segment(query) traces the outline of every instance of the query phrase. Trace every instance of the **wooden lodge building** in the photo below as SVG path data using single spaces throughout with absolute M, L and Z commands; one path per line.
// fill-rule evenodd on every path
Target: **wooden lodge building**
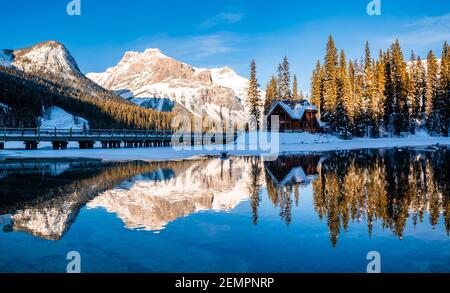
M 268 112 L 267 117 L 268 129 L 272 129 L 271 124 L 271 116 L 277 115 L 279 118 L 279 132 L 307 132 L 316 133 L 321 132 L 323 124 L 318 117 L 318 109 L 307 100 L 303 100 L 298 102 L 276 101 Z

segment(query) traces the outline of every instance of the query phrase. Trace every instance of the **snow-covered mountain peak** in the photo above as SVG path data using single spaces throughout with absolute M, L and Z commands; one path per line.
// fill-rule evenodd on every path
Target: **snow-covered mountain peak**
M 156 48 L 148 48 L 150 49 L 146 49 L 143 54 L 147 56 L 152 56 L 157 57 L 168 58 L 168 56 L 164 55 L 161 51 L 160 49 Z
M 86 76 L 105 88 L 118 92 L 125 98 L 129 99 L 139 105 L 160 110 L 170 111 L 175 107 L 192 113 L 197 116 L 205 115 L 215 119 L 224 115 L 236 121 L 243 121 L 247 116 L 244 105 L 248 88 L 248 80 L 240 76 L 229 67 L 213 69 L 197 68 L 167 56 L 158 49 L 153 48 L 141 52 L 127 51 L 117 65 L 108 69 L 102 73 L 90 73 Z
M 80 70 L 75 60 L 63 44 L 55 41 L 46 41 L 48 42 L 43 42 L 28 48 L 16 50 L 13 51 L 13 60 L 12 65 L 17 68 L 32 73 L 71 74 L 80 75 Z
M 162 53 L 160 49 L 154 48 L 150 48 L 142 52 L 134 51 L 127 51 L 119 62 L 118 65 L 132 62 L 137 63 L 135 62 L 146 63 L 157 62 L 159 58 L 160 59 L 169 59 L 173 61 L 177 61 L 173 59 Z
M 231 74 L 235 74 L 237 75 L 235 71 L 229 67 L 227 66 L 225 66 L 225 67 L 213 69 L 214 70 L 220 73 L 221 74 L 226 74 L 230 73 Z

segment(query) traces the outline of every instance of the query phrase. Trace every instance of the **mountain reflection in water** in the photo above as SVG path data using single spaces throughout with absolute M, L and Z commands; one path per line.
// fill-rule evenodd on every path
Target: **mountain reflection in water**
M 210 210 L 221 212 L 233 210 L 244 201 L 248 203 L 249 221 L 256 225 L 260 221 L 258 212 L 263 194 L 267 194 L 274 207 L 279 213 L 280 219 L 288 225 L 292 224 L 294 206 L 299 206 L 302 187 L 312 187 L 312 200 L 317 217 L 324 220 L 322 225 L 327 225 L 332 246 L 336 246 L 340 234 L 351 229 L 351 222 L 363 222 L 367 224 L 367 232 L 371 235 L 375 225 L 388 229 L 401 239 L 408 219 L 412 220 L 415 226 L 428 220 L 433 228 L 443 219 L 447 236 L 450 229 L 450 151 L 445 149 L 433 150 L 403 150 L 391 149 L 336 152 L 310 155 L 282 156 L 275 161 L 264 162 L 259 157 L 233 157 L 227 160 L 216 158 L 204 158 L 192 160 L 159 162 L 106 162 L 99 160 L 65 159 L 51 160 L 17 160 L 9 159 L 0 161 L 0 224 L 5 232 L 23 231 L 44 239 L 60 240 L 75 221 L 82 207 L 102 208 L 117 215 L 127 228 L 149 231 L 159 231 L 166 228 L 169 223 L 198 212 Z

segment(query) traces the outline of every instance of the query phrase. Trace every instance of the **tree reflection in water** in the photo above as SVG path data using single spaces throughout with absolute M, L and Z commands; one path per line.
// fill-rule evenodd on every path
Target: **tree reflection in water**
M 52 240 L 60 240 L 78 215 L 81 208 L 87 204 L 93 207 L 101 206 L 114 213 L 131 229 L 159 230 L 164 228 L 166 224 L 177 219 L 202 210 L 231 211 L 242 201 L 248 199 L 252 222 L 257 226 L 260 215 L 258 214 L 265 188 L 270 201 L 279 212 L 281 219 L 289 226 L 292 221 L 292 214 L 299 202 L 301 187 L 311 187 L 313 205 L 318 217 L 327 223 L 332 245 L 336 246 L 340 234 L 348 230 L 351 222 L 365 222 L 371 237 L 376 224 L 390 230 L 402 240 L 408 218 L 416 226 L 419 222 L 429 221 L 434 229 L 443 218 L 447 235 L 450 230 L 450 151 L 446 149 L 410 150 L 403 149 L 384 150 L 359 150 L 306 155 L 282 156 L 271 162 L 264 162 L 258 157 L 236 157 L 225 160 L 213 158 L 179 161 L 157 162 L 104 162 L 97 160 L 9 160 L 0 162 L 0 224 L 5 232 L 25 231 L 41 238 Z
M 401 240 L 409 217 L 415 225 L 424 221 L 426 212 L 434 230 L 442 214 L 448 236 L 450 229 L 450 197 L 449 193 L 450 175 L 450 151 L 446 149 L 417 151 L 397 149 L 390 150 L 365 150 L 328 153 L 322 156 L 310 155 L 299 157 L 282 157 L 274 162 L 265 163 L 268 194 L 273 203 L 281 209 L 281 217 L 289 224 L 291 220 L 291 211 L 292 197 L 298 202 L 299 186 L 312 183 L 314 207 L 320 219 L 326 219 L 328 226 L 332 245 L 336 246 L 341 230 L 347 231 L 350 221 L 359 222 L 363 220 L 367 221 L 369 237 L 372 235 L 374 222 L 379 222 L 383 228 L 389 229 Z

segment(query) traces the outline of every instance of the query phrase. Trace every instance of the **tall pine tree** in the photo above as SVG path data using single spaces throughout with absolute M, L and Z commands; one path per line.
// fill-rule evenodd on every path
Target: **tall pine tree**
M 375 132 L 375 136 L 379 136 L 381 135 L 380 131 L 383 125 L 384 110 L 384 106 L 386 98 L 384 94 L 386 81 L 385 78 L 385 65 L 383 60 L 384 58 L 383 53 L 380 49 L 379 56 L 379 60 L 376 61 L 375 65 L 374 80 L 376 84 L 376 93 L 375 97 L 376 101 L 375 113 L 376 119 L 376 127 Z
M 330 36 L 327 43 L 326 53 L 325 57 L 324 66 L 324 102 L 322 116 L 324 121 L 332 123 L 334 118 L 333 116 L 336 109 L 337 91 L 337 69 L 338 59 L 336 46 L 332 36 Z
M 353 83 L 352 87 L 353 91 L 353 97 L 352 99 L 354 103 L 354 118 L 353 122 L 354 128 L 354 135 L 361 137 L 366 134 L 366 114 L 364 96 L 364 68 L 363 61 L 358 62 L 356 59 L 354 62 L 354 72 L 351 73 L 351 80 Z
M 370 129 L 370 132 L 366 131 L 368 133 L 372 136 L 378 136 L 377 113 L 377 107 L 378 103 L 377 98 L 377 91 L 374 70 L 375 72 L 375 65 L 371 56 L 371 52 L 370 49 L 369 44 L 366 40 L 365 48 L 364 69 L 364 75 L 363 88 L 364 94 L 365 116 L 365 123 L 367 128 Z
M 297 77 L 295 74 L 293 80 L 292 98 L 294 101 L 298 101 L 299 100 L 298 85 Z
M 277 100 L 277 82 L 276 77 L 273 76 L 270 81 L 267 85 L 266 89 L 266 93 L 264 107 L 264 114 L 267 115 L 272 106 L 273 102 Z
M 426 108 L 427 126 L 429 130 L 432 134 L 439 134 L 441 129 L 441 122 L 440 112 L 437 107 L 438 103 L 438 91 L 439 85 L 438 74 L 439 68 L 438 63 L 436 57 L 433 52 L 430 50 L 427 57 L 427 75 L 426 100 Z
M 390 72 L 390 78 L 392 82 L 392 106 L 393 112 L 391 118 L 391 122 L 393 129 L 394 135 L 400 135 L 401 133 L 409 130 L 409 112 L 407 98 L 408 93 L 407 90 L 407 72 L 402 51 L 398 39 L 391 45 Z
M 340 53 L 339 65 L 339 69 L 337 73 L 337 96 L 336 105 L 335 120 L 333 126 L 333 130 L 337 132 L 339 136 L 345 139 L 349 139 L 351 135 L 350 120 L 347 113 L 348 104 L 350 103 L 350 92 L 349 79 L 347 73 L 347 69 L 345 53 L 342 49 Z
M 277 87 L 278 91 L 279 99 L 287 101 L 287 100 L 291 100 L 291 86 L 290 71 L 290 67 L 289 62 L 286 56 L 285 56 L 282 63 L 278 66 L 278 76 Z
M 426 79 L 426 71 L 423 63 L 420 56 L 415 57 L 413 53 L 411 57 L 410 66 L 411 94 L 411 107 L 412 117 L 415 121 L 420 123 L 424 119 L 425 111 L 425 105 Z
M 349 98 L 349 102 L 346 109 L 350 119 L 354 124 L 355 112 L 355 106 L 356 96 L 355 89 L 356 77 L 356 73 L 354 64 L 352 60 L 349 61 L 348 70 L 349 90 L 350 94 Z
M 252 59 L 250 67 L 250 78 L 247 98 L 247 102 L 250 110 L 250 114 L 254 120 L 252 122 L 256 123 L 256 129 L 259 130 L 260 128 L 260 122 L 261 114 L 260 110 L 261 106 L 261 101 L 260 97 L 259 86 L 256 75 L 256 61 Z
M 442 120 L 440 134 L 445 136 L 449 136 L 450 118 L 450 48 L 447 42 L 444 42 L 442 51 L 440 68 L 439 83 L 439 88 L 437 108 L 439 109 L 440 115 Z
M 317 61 L 316 67 L 313 72 L 311 80 L 311 103 L 317 107 L 319 111 L 320 116 L 323 110 L 323 105 L 324 101 L 323 96 L 324 74 L 323 69 L 320 63 L 320 61 Z

